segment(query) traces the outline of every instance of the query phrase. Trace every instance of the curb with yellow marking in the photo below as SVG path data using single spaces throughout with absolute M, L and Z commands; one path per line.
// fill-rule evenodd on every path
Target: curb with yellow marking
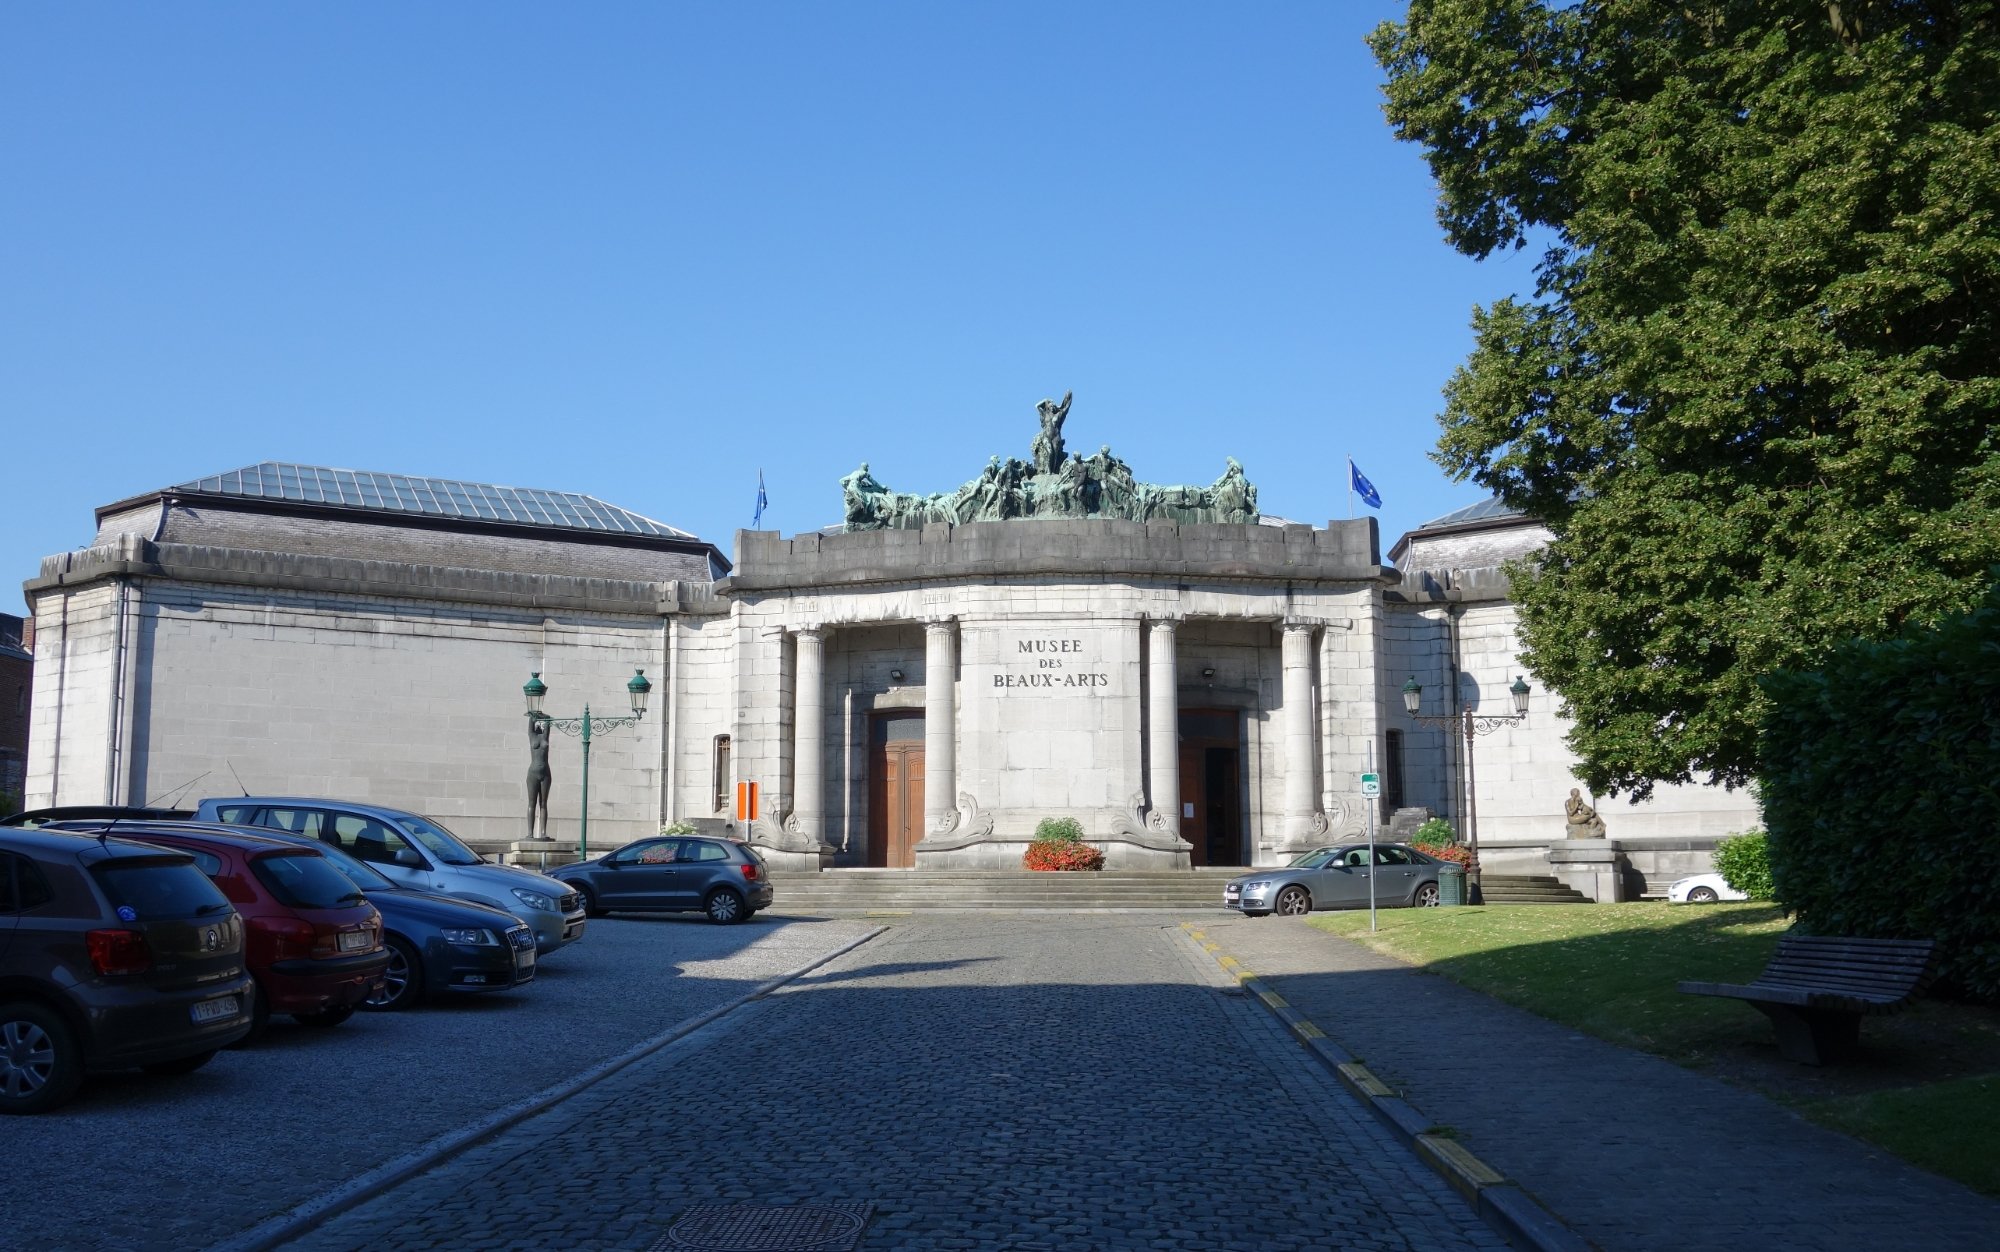
M 1542 1252 L 1587 1252 L 1590 1246 L 1519 1187 L 1448 1135 L 1435 1132 L 1440 1128 L 1412 1106 L 1239 961 L 1228 955 L 1193 923 L 1183 922 L 1181 929 L 1285 1025 L 1334 1075 L 1434 1172 L 1475 1207 L 1479 1215 L 1514 1245 Z

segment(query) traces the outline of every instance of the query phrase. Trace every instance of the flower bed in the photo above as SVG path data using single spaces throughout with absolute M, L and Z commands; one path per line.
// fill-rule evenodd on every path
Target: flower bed
M 1037 871 L 1085 871 L 1102 869 L 1105 857 L 1102 851 L 1083 842 L 1082 826 L 1075 818 L 1052 818 L 1043 820 L 1036 829 L 1035 838 L 1023 856 L 1026 869 Z

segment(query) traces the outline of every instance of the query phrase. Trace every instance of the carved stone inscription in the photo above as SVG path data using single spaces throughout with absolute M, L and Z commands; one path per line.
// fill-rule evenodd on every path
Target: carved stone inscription
M 1091 668 L 1096 660 L 1090 656 L 1084 639 L 1055 636 L 1037 636 L 1014 640 L 1014 653 L 1007 658 L 1012 664 L 992 674 L 994 688 L 1012 691 L 1051 691 L 1072 692 L 1104 689 L 1110 687 L 1110 675 Z

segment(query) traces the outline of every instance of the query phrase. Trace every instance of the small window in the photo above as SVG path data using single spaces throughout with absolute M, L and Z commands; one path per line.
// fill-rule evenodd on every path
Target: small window
M 217 807 L 217 820 L 226 824 L 255 824 L 254 820 L 259 810 L 255 805 L 234 804 Z
M 730 859 L 729 854 L 725 848 L 712 842 L 693 840 L 683 842 L 683 859 L 698 862 L 711 862 L 726 861 Z
M 1398 848 L 1384 846 L 1376 848 L 1376 859 L 1378 864 L 1402 866 L 1413 864 L 1412 859 L 1409 854 Z
M 219 877 L 223 868 L 223 863 L 220 857 L 210 852 L 194 849 L 184 849 L 193 857 L 196 865 L 202 873 L 211 879 Z
M 252 872 L 281 903 L 293 908 L 322 909 L 344 907 L 363 901 L 363 897 L 349 880 L 318 854 L 302 850 L 300 854 L 280 853 L 259 856 L 251 862 Z
M 716 811 L 725 811 L 729 807 L 731 796 L 732 770 L 731 759 L 731 737 L 727 735 L 717 735 L 714 740 L 713 759 L 713 793 L 712 808 Z
M 397 854 L 406 851 L 415 852 L 406 840 L 385 825 L 372 819 L 356 815 L 340 814 L 333 817 L 331 825 L 338 846 L 360 860 L 373 864 L 397 864 Z
M 113 904 L 128 906 L 137 914 L 136 920 L 188 918 L 226 911 L 230 905 L 213 883 L 192 863 L 121 859 L 98 865 L 93 872 Z

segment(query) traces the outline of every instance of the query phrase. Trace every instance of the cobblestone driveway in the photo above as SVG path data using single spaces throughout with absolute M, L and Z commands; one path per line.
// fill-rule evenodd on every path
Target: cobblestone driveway
M 676 1216 L 696 1203 L 874 1203 L 876 1214 L 860 1246 L 869 1249 L 1418 1249 L 1501 1247 L 1464 1204 L 1395 1143 L 1249 1001 L 1221 991 L 1177 929 L 1155 915 L 1046 915 L 900 918 L 888 933 L 513 1130 L 325 1225 L 292 1248 L 645 1249 L 658 1242 Z
M 858 921 L 759 921 L 721 928 L 692 917 L 593 921 L 583 941 L 545 958 L 535 983 L 518 991 L 460 998 L 400 1015 L 360 1014 L 333 1030 L 314 1030 L 277 1018 L 268 1041 L 252 1049 L 225 1052 L 196 1074 L 170 1079 L 123 1073 L 90 1080 L 75 1103 L 47 1116 L 0 1118 L 0 1248 L 169 1252 L 205 1247 L 491 1111 L 555 1084 L 843 945 L 875 927 Z

